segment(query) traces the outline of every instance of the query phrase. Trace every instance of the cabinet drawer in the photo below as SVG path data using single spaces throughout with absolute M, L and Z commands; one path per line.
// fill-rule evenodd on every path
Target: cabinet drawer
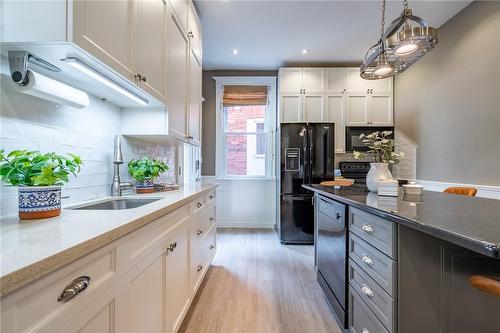
M 189 210 L 187 206 L 183 206 L 166 215 L 161 217 L 156 220 L 125 237 L 119 246 L 122 250 L 118 258 L 118 262 L 124 266 L 126 271 L 135 266 L 152 251 L 166 241 L 169 236 L 170 231 L 178 225 L 185 222 L 189 217 Z
M 194 249 L 191 255 L 191 291 L 196 292 L 209 265 L 215 253 L 215 237 L 216 229 L 214 225 L 208 232 L 200 246 Z
M 215 202 L 216 196 L 216 191 L 215 191 L 208 193 L 206 196 L 205 201 L 207 205 L 208 205 L 213 202 Z
M 349 287 L 349 325 L 351 333 L 390 333 L 371 311 L 368 307 L 363 301 L 353 288 Z
M 189 204 L 190 214 L 193 215 L 197 214 L 199 212 L 204 209 L 206 203 L 205 202 L 205 196 L 202 196 L 193 201 Z
M 200 240 L 203 239 L 204 236 L 213 225 L 215 225 L 215 207 L 211 207 L 202 214 L 194 218 L 195 219 L 191 229 L 191 240 L 195 243 L 201 244 Z
M 217 227 L 213 226 L 207 231 L 207 233 L 204 237 L 203 241 L 199 249 L 197 251 L 202 252 L 206 251 L 208 254 L 208 258 L 212 258 L 215 254 L 216 250 L 216 228 Z
M 382 252 L 394 259 L 397 259 L 397 248 L 396 244 L 397 240 L 397 231 L 396 224 L 390 221 L 362 211 L 358 209 L 350 207 L 349 210 L 349 230 Z
M 394 332 L 396 313 L 396 304 L 393 298 L 385 291 L 356 264 L 351 260 L 349 260 L 349 281 L 351 288 L 358 292 L 359 295 L 365 303 L 383 324 L 387 328 L 392 332 Z
M 390 295 L 394 297 L 395 293 L 395 289 L 397 269 L 397 262 L 387 256 L 352 233 L 349 233 L 349 257 L 355 262 L 374 280 Z
M 2 299 L 1 332 L 8 332 L 43 331 L 50 332 L 55 330 L 54 324 L 63 322 L 65 318 L 71 318 L 76 315 L 103 293 L 114 285 L 118 279 L 116 260 L 116 243 L 104 248 L 38 280 Z M 58 298 L 67 286 L 79 277 L 90 277 L 88 287 L 66 302 L 59 301 Z
M 343 204 L 329 199 L 322 196 L 319 196 L 318 204 L 318 208 L 319 212 L 320 212 L 331 218 L 335 220 L 341 220 L 345 221 L 345 210 L 346 206 Z

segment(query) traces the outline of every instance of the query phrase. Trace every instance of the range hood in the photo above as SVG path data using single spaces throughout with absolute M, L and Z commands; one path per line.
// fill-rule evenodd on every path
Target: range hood
M 7 59 L 9 51 L 24 51 L 34 55 L 53 66 L 57 67 L 60 71 L 49 70 L 48 66 L 36 66 L 36 71 L 41 74 L 55 80 L 76 88 L 124 108 L 133 107 L 166 107 L 163 103 L 141 89 L 132 82 L 124 78 L 109 67 L 103 64 L 88 53 L 76 45 L 71 43 L 64 42 L 62 43 L 45 43 L 41 44 L 35 43 L 1 43 L 1 55 L 6 61 L 3 63 L 8 63 Z M 75 63 L 82 65 L 83 66 L 75 66 Z M 110 82 L 115 84 L 114 88 Z M 117 90 L 116 86 L 122 88 Z

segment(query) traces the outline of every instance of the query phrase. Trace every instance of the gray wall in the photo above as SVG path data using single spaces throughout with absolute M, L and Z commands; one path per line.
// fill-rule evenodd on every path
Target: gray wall
M 277 76 L 278 72 L 276 71 L 244 71 L 212 70 L 210 71 L 203 71 L 202 90 L 202 94 L 205 99 L 203 104 L 202 127 L 202 175 L 215 175 L 215 154 L 216 144 L 215 103 L 215 82 L 213 79 L 214 76 Z
M 418 179 L 451 182 L 491 185 L 500 185 L 500 6 L 500 2 L 474 2 L 459 13 L 439 29 L 439 43 L 437 48 L 423 58 L 416 64 L 395 79 L 395 123 L 398 129 L 419 145 L 417 163 Z

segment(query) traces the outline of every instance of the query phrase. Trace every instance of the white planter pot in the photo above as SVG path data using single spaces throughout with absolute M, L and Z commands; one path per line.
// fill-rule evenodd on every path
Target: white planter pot
M 371 167 L 367 175 L 366 179 L 366 183 L 369 190 L 373 192 L 378 192 L 378 182 L 381 180 L 388 180 L 393 178 L 388 168 L 388 163 L 370 163 Z

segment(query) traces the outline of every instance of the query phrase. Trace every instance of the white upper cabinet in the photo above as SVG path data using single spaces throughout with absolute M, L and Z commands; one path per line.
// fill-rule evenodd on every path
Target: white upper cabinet
M 133 81 L 137 73 L 136 62 L 136 41 L 133 37 L 133 33 L 134 5 L 137 0 L 131 0 L 117 1 L 108 0 L 104 1 L 73 1 L 73 41 L 79 46 L 90 53 L 128 79 Z M 47 36 L 50 42 L 52 36 Z
M 372 94 L 370 104 L 370 125 L 375 126 L 393 126 L 393 117 L 392 106 L 393 102 L 392 99 L 392 95 L 380 95 Z
M 319 94 L 325 92 L 325 69 L 321 68 L 281 68 L 279 72 L 279 77 L 280 93 L 293 94 Z
M 370 86 L 370 81 L 364 79 L 360 77 L 360 72 L 359 68 L 346 68 L 346 93 L 357 93 L 361 94 L 368 93 Z
M 393 78 L 391 77 L 389 78 L 377 80 L 370 80 L 370 93 L 373 94 L 392 94 L 393 88 Z
M 307 119 L 308 122 L 320 122 L 325 121 L 324 112 L 325 105 L 324 104 L 324 95 L 320 94 L 308 94 L 303 96 L 303 107 L 304 119 Z
M 346 92 L 346 83 L 345 85 L 346 77 L 346 68 L 327 68 L 326 71 L 326 93 L 333 94 L 341 94 Z
M 337 95 L 326 95 L 326 110 L 325 121 L 335 123 L 335 152 L 340 153 L 345 152 L 345 112 L 345 99 L 343 95 Z
M 189 107 L 188 126 L 188 136 L 189 142 L 195 145 L 201 145 L 201 128 L 202 120 L 201 116 L 203 96 L 202 95 L 202 66 L 199 62 L 193 49 L 191 48 L 189 65 L 190 71 Z
M 166 44 L 167 40 L 165 22 L 165 17 L 167 13 L 166 4 L 161 0 L 155 0 L 151 1 L 137 1 L 137 71 L 138 73 L 136 78 L 140 86 L 149 93 L 166 102 L 166 78 L 168 73 L 166 73 Z
M 168 48 L 167 77 L 167 87 L 169 122 L 169 134 L 181 140 L 188 140 L 187 116 L 188 110 L 188 79 L 189 43 L 188 38 L 177 18 L 170 12 L 167 20 L 168 42 Z
M 302 95 L 298 94 L 280 94 L 280 122 L 286 123 L 295 122 L 299 122 L 303 121 L 302 110 Z
M 325 69 L 319 68 L 302 68 L 302 77 L 303 83 L 302 81 L 303 94 L 317 94 L 324 93 L 325 89 Z
M 346 125 L 351 126 L 365 126 L 369 124 L 369 96 L 361 94 L 359 95 L 348 95 L 346 98 Z
M 279 72 L 279 85 L 280 93 L 287 94 L 298 94 L 302 93 L 303 86 L 302 81 L 302 68 L 282 68 Z
M 188 27 L 188 13 L 191 0 L 169 0 L 170 3 L 173 9 L 174 14 L 179 20 L 180 26 L 181 24 L 182 29 L 187 31 Z
M 191 1 L 188 7 L 188 36 L 190 39 L 191 49 L 197 59 L 199 63 L 202 63 L 202 32 L 200 23 L 193 3 Z
M 388 94 L 360 94 L 358 95 L 348 95 L 346 105 L 346 126 L 393 126 L 393 110 L 392 95 Z
M 279 98 L 280 122 L 284 123 L 291 122 L 328 122 L 335 123 L 335 152 L 340 153 L 345 152 L 345 126 L 393 126 L 393 78 L 378 80 L 365 80 L 360 77 L 360 71 L 358 67 L 349 68 L 280 68 L 279 73 Z

